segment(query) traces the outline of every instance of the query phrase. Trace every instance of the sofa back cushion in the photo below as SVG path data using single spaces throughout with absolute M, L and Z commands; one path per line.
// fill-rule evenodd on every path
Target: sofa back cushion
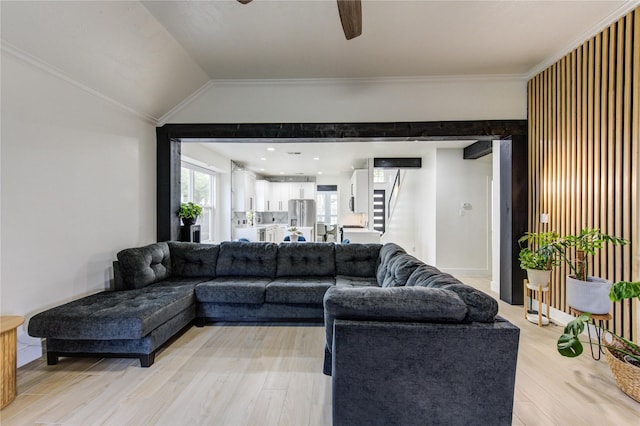
M 393 287 L 404 286 L 411 275 L 419 266 L 424 265 L 421 261 L 410 255 L 405 253 L 398 253 L 390 258 L 386 263 L 386 267 L 378 269 L 377 277 L 378 283 L 381 287 Z
M 443 274 L 440 270 L 433 266 L 424 264 L 416 268 L 413 272 L 408 279 L 405 285 L 408 286 L 415 286 L 420 281 L 420 286 L 427 287 L 431 287 L 433 282 L 438 281 L 435 277 Z
M 277 245 L 273 243 L 243 242 L 235 242 L 227 241 L 221 243 L 216 268 L 216 276 L 242 276 L 265 277 L 271 278 L 275 277 L 276 269 L 276 260 L 278 249 Z
M 359 244 L 339 244 L 335 246 L 336 275 L 341 275 L 361 277 L 375 277 L 377 268 L 379 261 L 379 256 L 382 245 L 378 244 Z
M 117 256 L 120 267 L 121 276 L 127 289 L 139 289 L 151 284 L 168 278 L 172 275 L 170 251 L 167 242 L 159 242 L 142 247 L 134 248 L 130 248 L 120 251 Z
M 278 247 L 277 264 L 277 277 L 296 276 L 336 276 L 334 243 L 328 243 L 300 242 L 298 243 L 293 242 L 289 243 L 280 243 Z
M 381 248 L 379 254 L 379 259 L 376 270 L 376 276 L 378 280 L 379 286 L 383 281 L 385 275 L 386 275 L 389 262 L 392 258 L 398 254 L 404 254 L 406 253 L 404 249 L 398 245 L 394 243 L 385 243 Z
M 172 271 L 173 276 L 186 277 L 209 277 L 214 278 L 216 275 L 216 268 L 219 251 L 219 245 L 209 244 L 203 244 L 188 242 L 173 242 L 168 242 L 171 257 Z
M 444 289 L 456 293 L 468 308 L 466 321 L 489 322 L 493 322 L 498 312 L 498 302 L 492 297 L 479 290 L 465 284 L 449 274 L 444 273 L 434 274 L 419 274 L 419 269 L 413 274 L 417 277 L 412 276 L 410 280 L 415 287 L 423 287 Z

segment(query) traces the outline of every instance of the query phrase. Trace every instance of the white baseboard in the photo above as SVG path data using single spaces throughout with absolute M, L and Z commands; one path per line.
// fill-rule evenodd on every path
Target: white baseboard
M 17 367 L 20 367 L 42 357 L 43 351 L 42 339 L 30 337 L 26 334 L 18 335 L 17 344 Z

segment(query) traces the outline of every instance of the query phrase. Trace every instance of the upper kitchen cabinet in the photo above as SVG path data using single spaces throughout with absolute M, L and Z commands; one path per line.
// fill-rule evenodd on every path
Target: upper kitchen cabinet
M 288 182 L 289 188 L 289 199 L 316 199 L 316 186 L 315 182 Z
M 368 213 L 369 195 L 369 186 L 368 169 L 358 169 L 353 172 L 351 180 L 351 188 L 350 211 L 357 213 Z
M 233 173 L 233 196 L 234 210 L 244 212 L 256 209 L 256 175 L 247 171 L 237 171 Z
M 288 211 L 289 189 L 289 184 L 282 182 L 270 182 L 270 196 L 268 200 L 268 211 Z
M 255 207 L 255 211 L 262 212 L 269 211 L 269 204 L 271 193 L 271 186 L 269 181 L 263 180 L 256 180 L 255 189 L 255 201 L 256 199 Z

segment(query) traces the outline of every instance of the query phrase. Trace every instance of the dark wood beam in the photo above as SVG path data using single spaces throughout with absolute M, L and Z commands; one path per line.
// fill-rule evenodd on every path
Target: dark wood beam
M 500 210 L 501 228 L 500 254 L 501 260 L 500 298 L 510 304 L 523 304 L 522 280 L 525 272 L 519 268 L 517 239 L 526 231 L 527 213 L 527 120 L 481 120 L 469 121 L 408 122 L 372 123 L 327 123 L 233 124 L 167 124 L 157 130 L 158 143 L 157 158 L 158 171 L 157 236 L 159 241 L 179 239 L 179 222 L 176 213 L 180 203 L 180 141 L 188 138 L 213 139 L 217 142 L 256 142 L 270 140 L 277 142 L 367 141 L 377 140 L 390 142 L 409 140 L 432 140 L 447 141 L 466 140 L 485 141 L 500 140 L 501 205 Z
M 493 141 L 479 141 L 472 144 L 464 148 L 463 153 L 463 158 L 467 160 L 472 160 L 480 158 L 484 156 L 492 153 Z

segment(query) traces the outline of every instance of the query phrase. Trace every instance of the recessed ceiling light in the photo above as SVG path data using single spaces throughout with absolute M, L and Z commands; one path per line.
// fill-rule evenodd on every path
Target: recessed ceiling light
M 320 160 L 320 158 L 319 157 L 315 157 L 312 159 L 316 160 Z
M 266 161 L 267 159 L 264 157 L 261 158 L 262 161 Z
M 322 175 L 323 173 L 324 172 L 320 171 L 319 170 L 318 175 Z
M 275 151 L 275 148 L 273 147 L 268 147 L 267 150 L 270 151 Z
M 286 174 L 285 173 L 281 171 L 280 174 L 282 175 Z
M 264 171 L 266 169 L 262 168 L 261 167 L 260 171 Z

